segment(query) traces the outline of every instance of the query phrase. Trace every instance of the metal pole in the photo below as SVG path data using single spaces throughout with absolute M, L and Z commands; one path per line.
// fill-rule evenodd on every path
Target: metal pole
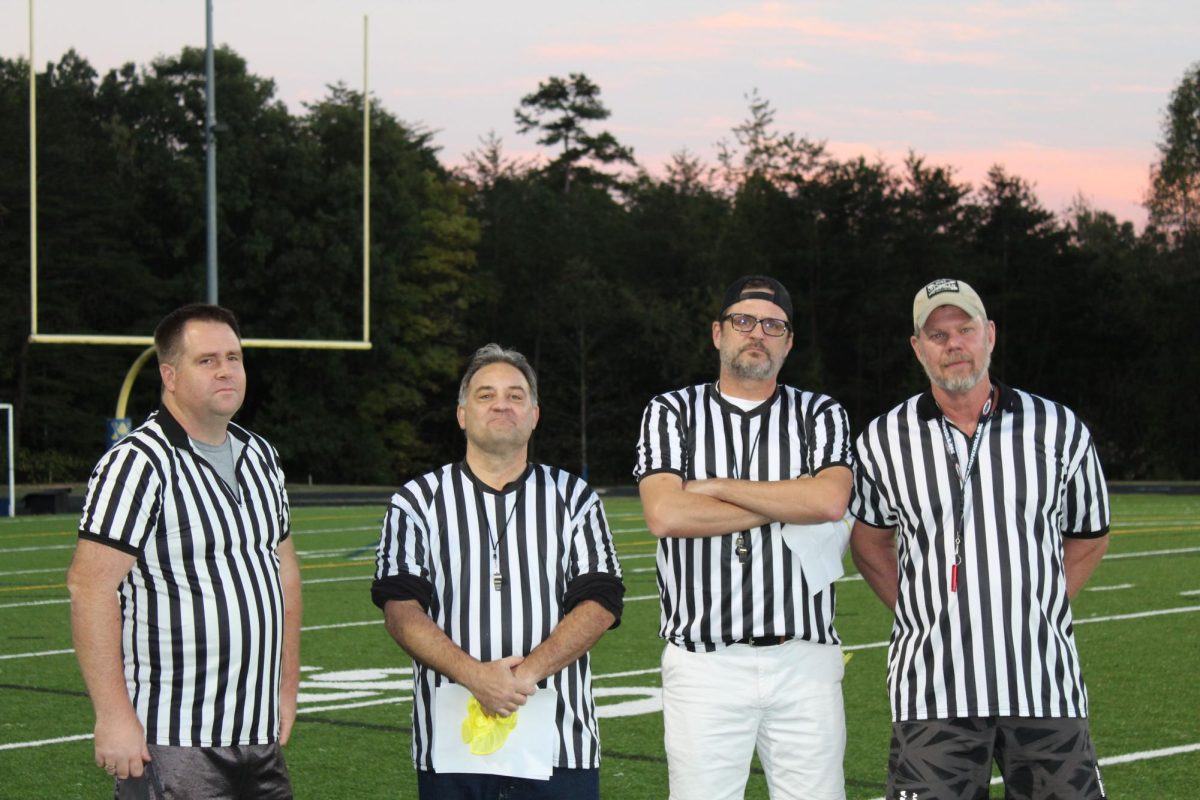
M 130 367 L 120 389 L 114 416 L 119 419 L 127 416 L 127 406 L 136 378 L 144 366 L 155 352 L 155 348 L 152 344 L 144 350 Z
M 213 15 L 212 0 L 206 0 L 206 53 L 205 57 L 206 77 L 206 105 L 205 128 L 206 155 L 207 257 L 207 302 L 214 305 L 218 303 L 216 181 L 216 122 L 214 78 L 213 31 Z
M 370 103 L 368 85 L 368 17 L 364 16 L 363 39 L 363 107 L 364 111 L 363 128 L 363 270 L 363 327 L 362 338 L 364 342 L 370 341 L 370 153 Z
M 16 496 L 15 495 L 13 425 L 13 416 L 14 412 L 12 404 L 0 404 L 0 410 L 7 410 L 7 442 L 8 464 L 8 514 L 10 518 L 15 517 Z
M 30 232 L 30 291 L 31 307 L 30 330 L 31 335 L 36 335 L 38 331 L 37 260 L 38 249 L 37 242 L 37 168 L 36 127 L 36 76 L 34 50 L 34 0 L 29 0 L 29 120 Z

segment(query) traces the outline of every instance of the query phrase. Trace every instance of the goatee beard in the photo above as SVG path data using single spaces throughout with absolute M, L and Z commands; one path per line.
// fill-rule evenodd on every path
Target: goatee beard
M 764 380 L 774 375 L 774 363 L 768 351 L 750 347 L 740 351 L 731 359 L 726 362 L 726 366 L 734 376 L 744 380 Z M 763 359 L 747 360 L 743 361 L 740 357 L 750 349 L 757 350 L 763 355 Z

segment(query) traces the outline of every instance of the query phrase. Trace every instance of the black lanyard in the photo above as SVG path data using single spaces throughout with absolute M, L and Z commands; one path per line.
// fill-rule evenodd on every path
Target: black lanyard
M 764 418 L 760 422 L 759 430 L 747 453 L 744 448 L 742 456 L 742 469 L 735 461 L 734 466 L 734 479 L 739 480 L 744 475 L 749 476 L 754 458 L 768 421 Z M 739 532 L 735 540 L 734 552 L 741 563 L 749 562 L 749 548 L 750 542 L 745 532 Z M 746 425 L 752 424 L 750 418 L 742 417 Z
M 528 480 L 525 480 L 516 492 L 512 507 L 504 521 L 504 527 L 499 533 L 495 532 L 487 513 L 486 502 L 484 502 L 483 519 L 487 529 L 488 538 L 491 549 L 493 565 L 492 583 L 494 591 L 501 591 L 506 582 L 506 578 L 501 571 L 499 560 L 499 548 L 508 532 L 509 526 L 522 500 Z M 485 494 L 477 488 L 477 497 L 482 500 Z M 504 493 L 500 493 L 499 497 L 503 505 Z
M 939 419 L 943 440 L 949 459 L 954 466 L 960 480 L 960 498 L 961 508 L 955 532 L 954 545 L 954 558 L 950 572 L 950 592 L 957 592 L 958 568 L 961 562 L 961 546 L 962 536 L 965 531 L 965 522 L 967 511 L 966 492 L 977 457 L 985 426 L 990 419 L 995 389 L 991 387 L 988 398 L 983 407 L 974 433 L 971 440 L 966 468 L 962 469 L 944 412 Z

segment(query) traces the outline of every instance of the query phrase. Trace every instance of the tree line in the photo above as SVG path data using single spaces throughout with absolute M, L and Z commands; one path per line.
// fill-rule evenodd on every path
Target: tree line
M 632 150 L 602 128 L 610 113 L 588 76 L 551 77 L 516 102 L 515 123 L 547 150 L 537 163 L 508 157 L 495 134 L 486 134 L 461 168 L 443 164 L 431 131 L 372 103 L 371 351 L 256 351 L 248 354 L 249 391 L 239 420 L 277 443 L 292 482 L 397 484 L 463 451 L 453 412 L 461 367 L 474 348 L 493 340 L 526 352 L 540 374 L 542 414 L 533 457 L 583 473 L 599 485 L 629 482 L 642 406 L 655 393 L 716 375 L 709 330 L 723 286 L 742 273 L 771 273 L 791 288 L 797 337 L 781 379 L 840 399 L 856 429 L 926 384 L 907 343 L 915 289 L 934 277 L 963 277 L 980 291 L 999 330 L 992 372 L 1001 380 L 1070 404 L 1092 428 L 1111 479 L 1168 479 L 1200 476 L 1200 424 L 1183 406 L 1200 388 L 1200 261 L 1200 71 L 1187 72 L 1164 115 L 1160 160 L 1151 166 L 1150 224 L 1141 231 L 1080 199 L 1061 217 L 1043 207 L 1029 182 L 997 165 L 977 187 L 915 152 L 901 164 L 832 156 L 820 141 L 779 129 L 769 101 L 751 92 L 745 119 L 719 144 L 713 164 L 682 150 L 658 177 L 640 167 Z M 188 48 L 142 67 L 128 64 L 101 76 L 75 51 L 38 73 L 39 329 L 51 333 L 149 333 L 163 312 L 204 296 L 204 51 Z M 339 84 L 295 114 L 277 99 L 272 80 L 249 73 L 241 56 L 222 47 L 215 61 L 221 123 L 218 177 L 221 302 L 237 312 L 247 337 L 354 339 L 360 332 L 362 95 Z M 103 425 L 137 349 L 29 344 L 28 62 L 0 59 L 0 399 L 15 403 L 21 480 L 82 480 L 105 445 Z M 136 383 L 130 414 L 141 418 L 157 405 L 158 377 L 148 368 Z

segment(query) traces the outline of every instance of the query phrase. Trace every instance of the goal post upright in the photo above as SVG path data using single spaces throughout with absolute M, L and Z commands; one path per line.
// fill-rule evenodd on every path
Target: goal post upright
M 13 419 L 14 411 L 13 405 L 8 403 L 0 403 L 0 411 L 6 412 L 7 420 L 7 438 L 6 442 L 7 452 L 8 505 L 7 516 L 11 518 L 15 516 L 16 499 L 15 490 L 15 462 L 14 429 Z

